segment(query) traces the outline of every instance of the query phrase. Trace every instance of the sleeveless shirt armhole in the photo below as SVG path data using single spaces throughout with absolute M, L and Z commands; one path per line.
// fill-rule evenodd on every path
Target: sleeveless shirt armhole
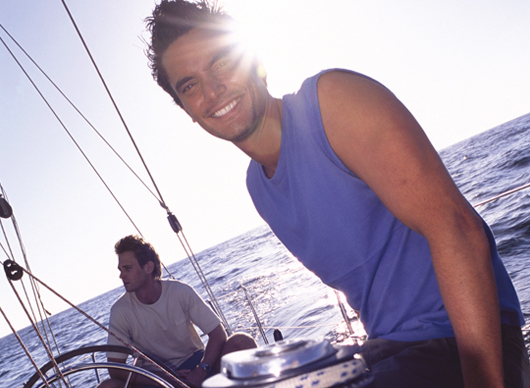
M 318 130 L 313 132 L 312 135 L 318 137 L 319 144 L 322 144 L 324 154 L 329 158 L 331 162 L 341 170 L 355 178 L 360 179 L 359 177 L 344 164 L 336 154 L 328 140 L 323 124 L 320 108 L 318 97 L 318 81 L 323 74 L 334 71 L 341 71 L 355 74 L 359 74 L 349 70 L 339 68 L 335 68 L 322 71 L 310 79 L 310 86 L 303 92 L 307 93 L 311 101 L 311 112 L 315 120 L 318 124 Z

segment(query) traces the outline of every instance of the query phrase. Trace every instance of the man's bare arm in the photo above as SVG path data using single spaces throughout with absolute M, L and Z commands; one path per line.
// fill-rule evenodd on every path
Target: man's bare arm
M 208 339 L 203 358 L 201 361 L 213 368 L 219 359 L 220 358 L 223 347 L 227 340 L 227 336 L 225 330 L 221 324 L 220 324 L 208 334 Z M 185 377 L 185 381 L 192 386 L 199 387 L 206 378 L 208 373 L 201 367 L 199 366 L 188 373 Z
M 483 229 L 482 222 L 458 190 L 435 150 L 419 125 L 406 108 L 384 87 L 372 80 L 350 73 L 335 71 L 323 75 L 318 82 L 319 99 L 325 131 L 333 149 L 346 166 L 366 183 L 397 218 L 406 225 L 426 238 L 430 247 L 434 268 L 443 300 L 456 335 L 466 387 L 503 387 L 503 380 L 500 317 L 497 293 L 487 238 Z

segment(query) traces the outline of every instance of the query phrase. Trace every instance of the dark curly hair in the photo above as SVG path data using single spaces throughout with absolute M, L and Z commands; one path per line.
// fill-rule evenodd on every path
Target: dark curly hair
M 183 0 L 162 0 L 155 8 L 151 16 L 145 19 L 147 29 L 151 34 L 151 42 L 148 47 L 147 54 L 152 75 L 156 82 L 168 93 L 180 107 L 184 107 L 178 96 L 169 83 L 166 73 L 161 63 L 162 56 L 167 49 L 175 40 L 184 35 L 194 28 L 206 28 L 225 33 L 229 31 L 228 24 L 233 19 L 224 13 L 215 0 L 212 3 L 207 0 L 202 0 L 195 2 L 190 2 Z
M 160 280 L 161 276 L 161 264 L 159 256 L 151 244 L 147 242 L 140 237 L 135 235 L 129 235 L 119 240 L 115 245 L 115 253 L 120 254 L 129 251 L 133 252 L 141 268 L 151 260 L 154 264 L 153 276 L 155 280 Z

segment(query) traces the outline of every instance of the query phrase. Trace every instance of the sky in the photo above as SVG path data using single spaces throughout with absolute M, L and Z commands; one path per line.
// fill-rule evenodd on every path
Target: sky
M 348 68 L 375 78 L 391 89 L 416 117 L 438 150 L 530 112 L 530 2 L 519 0 L 496 1 L 482 0 L 431 2 L 416 0 L 330 0 L 318 2 L 313 0 L 224 0 L 224 7 L 237 21 L 267 69 L 270 94 L 277 97 L 296 91 L 304 79 L 326 68 Z M 80 303 L 121 285 L 112 246 L 125 235 L 138 233 L 6 50 L 0 44 L 0 182 L 14 211 L 32 273 L 73 303 Z M 232 144 L 213 138 L 195 125 L 152 80 L 145 55 L 147 35 L 143 21 L 155 5 L 153 0 L 67 0 L 67 4 L 169 208 L 177 215 L 192 250 L 196 253 L 263 224 L 252 205 L 244 184 L 248 158 Z M 1 0 L 0 23 L 6 28 L 132 167 L 150 185 L 148 177 L 87 56 L 60 0 Z M 78 115 L 63 101 L 1 30 L 0 34 L 26 68 L 61 119 L 142 233 L 155 247 L 166 265 L 186 257 L 157 200 L 133 177 Z M 29 325 L 6 278 L 0 279 L 0 306 L 16 329 Z M 5 250 L 12 250 L 17 262 L 24 263 L 11 220 L 1 220 L 5 235 L 0 240 Z M 45 307 L 54 314 L 69 306 L 42 290 Z M 0 337 L 11 332 L 6 322 L 0 315 Z M 1 262 L 9 257 L 0 249 Z

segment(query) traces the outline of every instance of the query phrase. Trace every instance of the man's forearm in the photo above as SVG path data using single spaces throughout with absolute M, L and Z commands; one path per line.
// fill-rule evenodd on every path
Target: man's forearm
M 208 334 L 209 338 L 207 343 L 202 361 L 207 364 L 213 368 L 219 359 L 221 355 L 223 347 L 226 343 L 227 337 L 226 332 L 221 324 Z
M 466 388 L 503 387 L 502 344 L 500 325 L 500 312 L 497 291 L 488 244 L 481 225 L 479 230 L 467 230 L 457 237 L 453 235 L 453 243 L 442 245 L 440 249 L 436 246 L 431 246 L 433 261 L 442 297 L 456 336 Z

